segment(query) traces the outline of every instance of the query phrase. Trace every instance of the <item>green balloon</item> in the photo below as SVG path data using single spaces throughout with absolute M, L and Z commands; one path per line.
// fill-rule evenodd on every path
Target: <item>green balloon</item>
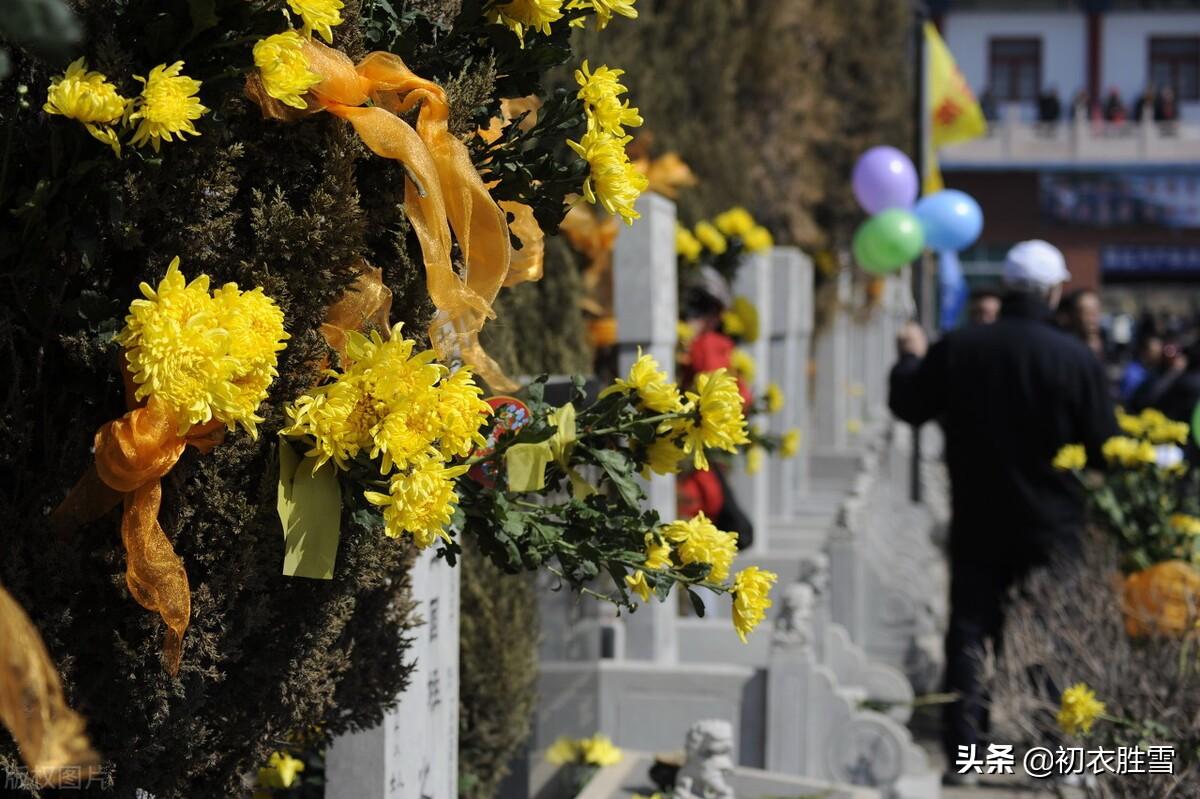
M 881 212 L 873 216 L 860 225 L 853 238 L 853 253 L 856 261 L 866 271 L 876 274 L 886 274 L 897 270 L 918 257 L 924 246 L 924 232 L 919 220 L 909 211 L 893 208 Z

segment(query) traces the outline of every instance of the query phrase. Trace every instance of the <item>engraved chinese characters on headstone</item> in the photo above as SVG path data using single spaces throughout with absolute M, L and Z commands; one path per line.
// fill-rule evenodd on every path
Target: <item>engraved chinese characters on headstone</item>
M 424 624 L 415 631 L 411 649 L 394 655 L 415 663 L 407 689 L 401 696 L 398 708 L 387 714 L 381 727 L 337 738 L 327 754 L 327 799 L 419 799 L 457 796 L 459 596 L 459 572 L 429 549 L 416 560 L 411 573 L 412 595 Z

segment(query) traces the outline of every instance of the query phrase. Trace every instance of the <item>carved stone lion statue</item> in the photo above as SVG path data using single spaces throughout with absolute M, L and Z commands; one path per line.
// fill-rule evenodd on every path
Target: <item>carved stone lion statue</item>
M 686 760 L 677 775 L 672 799 L 736 799 L 734 792 L 726 780 L 733 770 L 733 736 L 731 723 L 721 720 L 707 720 L 694 723 L 688 732 L 685 740 Z
M 786 586 L 782 593 L 780 612 L 776 619 L 773 634 L 774 641 L 807 644 L 813 639 L 812 618 L 816 602 L 816 593 L 811 585 L 805 582 L 797 582 Z

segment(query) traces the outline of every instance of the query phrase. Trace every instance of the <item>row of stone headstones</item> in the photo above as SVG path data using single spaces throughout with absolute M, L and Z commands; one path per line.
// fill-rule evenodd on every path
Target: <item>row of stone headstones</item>
M 854 510 L 891 481 L 876 478 L 882 458 L 866 446 L 882 436 L 885 379 L 890 339 L 902 315 L 901 280 L 888 280 L 878 310 L 861 320 L 852 319 L 849 271 L 837 276 L 838 306 L 817 341 L 815 385 L 808 369 L 814 324 L 812 262 L 795 248 L 778 248 L 746 259 L 733 288 L 758 308 L 762 336 L 745 346 L 759 366 L 751 389 L 760 397 L 770 381 L 781 386 L 788 400 L 782 413 L 751 421 L 777 433 L 799 428 L 805 438 L 800 456 L 791 460 L 768 458 L 762 471 L 750 477 L 738 465 L 733 487 L 755 526 L 754 546 L 742 555 L 742 563 L 760 563 L 780 573 L 775 634 L 764 628 L 743 648 L 731 631 L 727 601 L 708 603 L 715 618 L 681 617 L 675 603 L 652 603 L 619 618 L 599 607 L 583 607 L 560 594 L 543 594 L 542 705 L 539 711 L 538 743 L 545 746 L 559 734 L 609 733 L 625 746 L 670 748 L 691 722 L 727 706 L 740 735 L 740 763 L 826 780 L 906 787 L 901 795 L 930 796 L 931 774 L 902 724 L 913 692 L 901 671 L 874 660 L 837 618 L 845 596 L 820 587 L 841 571 L 858 576 L 847 612 L 870 612 L 875 596 L 904 589 L 887 583 L 870 550 L 881 542 L 869 524 L 888 526 L 888 519 Z M 639 201 L 640 220 L 617 239 L 613 270 L 620 366 L 624 371 L 640 352 L 651 352 L 665 369 L 673 369 L 677 315 L 674 205 L 651 194 Z M 674 479 L 655 477 L 648 484 L 649 502 L 663 518 L 675 518 Z M 899 703 L 888 716 L 861 709 L 868 698 Z M 881 737 L 878 757 L 853 742 Z M 711 700 L 707 706 L 691 700 L 697 692 Z

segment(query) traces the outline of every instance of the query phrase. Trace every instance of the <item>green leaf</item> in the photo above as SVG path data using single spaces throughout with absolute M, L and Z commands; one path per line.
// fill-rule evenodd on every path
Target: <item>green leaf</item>
M 277 493 L 277 508 L 284 536 L 285 548 L 282 572 L 285 576 L 332 580 L 340 536 L 341 494 L 335 467 L 330 463 L 314 472 L 316 460 L 310 457 L 301 459 L 287 441 L 281 438 L 279 442 L 279 475 Z
M 688 597 L 697 616 L 703 618 L 705 615 L 705 606 L 703 600 L 695 591 L 688 587 L 687 592 Z
M 588 449 L 595 460 L 603 469 L 610 480 L 616 488 L 622 500 L 631 508 L 638 509 L 644 496 L 640 487 L 634 477 L 634 465 L 624 452 L 615 450 L 593 449 Z

